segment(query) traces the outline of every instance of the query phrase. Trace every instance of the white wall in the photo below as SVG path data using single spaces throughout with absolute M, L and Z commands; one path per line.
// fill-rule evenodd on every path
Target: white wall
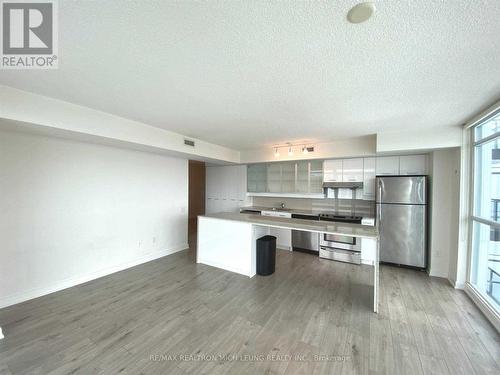
M 462 146 L 462 130 L 461 126 L 450 126 L 448 127 L 412 130 L 406 129 L 399 131 L 377 133 L 376 142 L 376 153 L 382 153 L 407 152 L 417 152 L 435 149 L 458 147 Z
M 430 221 L 430 264 L 429 275 L 447 278 L 453 283 L 453 263 L 456 266 L 458 247 L 459 199 L 460 177 L 460 148 L 452 148 L 432 152 L 431 170 L 431 197 L 430 202 L 431 206 Z
M 183 249 L 187 247 L 188 168 L 186 160 L 154 154 L 16 132 L 0 132 L 0 236 L 1 240 L 0 263 L 0 307 L 12 304 L 87 281 Z
M 282 148 L 279 150 L 280 154 L 279 158 L 275 157 L 272 145 L 267 147 L 251 150 L 242 150 L 240 153 L 240 163 L 247 163 L 268 162 L 292 160 L 317 159 L 321 159 L 370 156 L 374 156 L 376 152 L 376 137 L 373 135 L 345 139 L 332 142 L 316 143 L 311 143 L 315 149 L 313 153 L 303 154 L 298 146 L 293 148 L 294 154 L 289 157 L 287 148 Z
M 163 150 L 183 156 L 199 160 L 215 160 L 233 163 L 239 162 L 241 154 L 237 151 L 190 137 L 186 137 L 196 141 L 196 147 L 184 146 L 184 135 L 158 128 L 100 111 L 51 98 L 0 85 L 0 118 L 25 123 L 30 126 L 30 131 L 41 131 L 54 133 L 59 136 L 62 132 L 67 138 L 71 136 L 80 139 L 84 137 L 94 137 L 96 142 L 101 141 L 121 143 L 151 148 L 159 151 Z
M 460 183 L 459 208 L 458 246 L 457 258 L 455 263 L 450 265 L 450 280 L 455 287 L 462 289 L 466 286 L 468 262 L 469 242 L 469 225 L 471 204 L 470 200 L 470 196 L 472 188 L 471 169 L 472 158 L 471 141 L 472 128 L 464 128 L 462 134 L 462 141 L 460 167 L 461 173 Z

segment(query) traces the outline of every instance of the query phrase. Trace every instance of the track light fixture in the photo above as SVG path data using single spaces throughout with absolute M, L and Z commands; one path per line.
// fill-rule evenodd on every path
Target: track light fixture
M 274 154 L 275 159 L 280 157 L 280 148 L 287 148 L 288 153 L 287 151 L 289 157 L 293 156 L 294 154 L 294 148 L 298 149 L 300 146 L 300 149 L 303 155 L 306 155 L 314 151 L 314 146 L 309 146 L 306 144 L 293 144 L 288 142 L 288 143 L 281 145 L 277 145 L 273 146 Z

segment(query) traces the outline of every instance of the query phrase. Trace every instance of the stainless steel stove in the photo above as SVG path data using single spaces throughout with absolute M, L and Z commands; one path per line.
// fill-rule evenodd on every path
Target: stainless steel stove
M 320 247 L 319 256 L 322 258 L 356 264 L 361 264 L 361 239 L 356 237 L 341 235 L 335 235 L 324 233 L 320 233 Z M 342 223 L 361 224 L 362 222 L 362 217 L 360 216 L 338 215 L 334 214 L 323 213 L 319 215 L 320 221 L 329 221 Z

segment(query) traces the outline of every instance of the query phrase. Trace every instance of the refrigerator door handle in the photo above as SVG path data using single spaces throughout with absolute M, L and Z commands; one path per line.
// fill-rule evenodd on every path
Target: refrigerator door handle
M 378 178 L 377 180 L 378 198 L 376 196 L 376 203 L 380 203 L 379 204 L 383 202 L 382 197 L 382 184 L 380 180 Z
M 382 209 L 382 205 L 380 204 L 376 204 L 376 217 L 375 224 L 377 229 L 379 233 L 380 234 L 382 230 Z

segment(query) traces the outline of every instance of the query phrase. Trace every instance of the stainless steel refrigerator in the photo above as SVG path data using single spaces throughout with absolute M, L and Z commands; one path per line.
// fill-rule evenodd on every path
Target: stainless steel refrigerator
M 380 236 L 380 261 L 385 262 L 422 268 L 427 268 L 427 215 L 428 211 L 427 200 L 427 176 L 378 176 L 376 180 L 376 202 L 377 224 Z

